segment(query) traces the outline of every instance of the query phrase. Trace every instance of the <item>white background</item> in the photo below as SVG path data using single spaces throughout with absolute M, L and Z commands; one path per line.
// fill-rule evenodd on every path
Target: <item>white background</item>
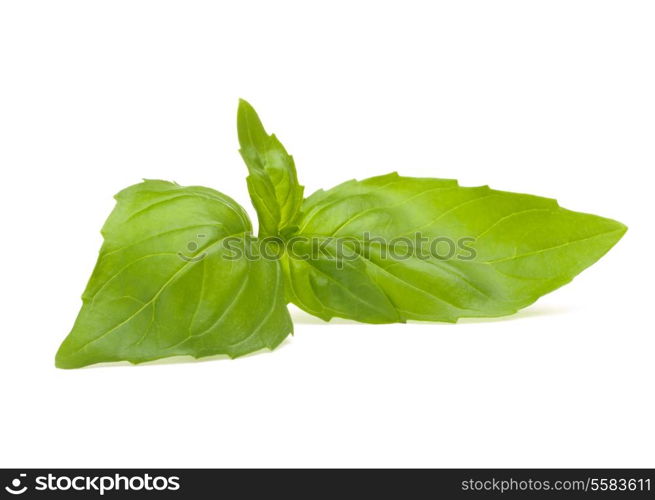
M 0 466 L 497 466 L 655 466 L 653 282 L 653 169 L 655 165 L 655 3 L 634 1 L 298 2 L 30 1 L 0 2 L 0 132 L 1 204 Z M 325 324 L 293 309 L 296 333 L 274 353 L 261 353 L 237 360 L 176 360 L 140 366 L 118 365 L 68 371 L 54 369 L 54 352 L 71 327 L 101 242 L 100 228 L 113 205 L 113 193 L 145 177 L 211 186 L 244 203 L 251 215 L 234 123 L 238 96 L 250 100 L 294 156 L 308 193 L 353 177 L 362 178 L 397 170 L 406 175 L 458 178 L 463 183 L 556 197 L 564 207 L 619 219 L 631 228 L 621 242 L 604 258 L 570 284 L 514 316 L 490 321 L 373 326 L 341 321 Z

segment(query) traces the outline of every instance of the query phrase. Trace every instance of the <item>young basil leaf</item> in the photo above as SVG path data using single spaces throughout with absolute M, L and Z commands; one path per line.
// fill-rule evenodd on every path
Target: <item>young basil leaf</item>
M 293 330 L 284 299 L 282 270 L 278 261 L 246 257 L 245 237 L 252 229 L 245 211 L 231 198 L 205 187 L 183 187 L 166 181 L 146 181 L 121 191 L 116 197 L 118 203 L 102 229 L 104 240 L 97 263 L 83 296 L 83 305 L 73 328 L 56 355 L 56 367 L 75 368 L 100 362 L 127 360 L 136 363 L 177 355 L 190 355 L 197 358 L 217 354 L 226 354 L 235 357 L 265 348 L 273 349 Z
M 238 136 L 241 148 L 240 152 L 245 162 L 249 172 L 247 183 L 252 202 L 258 216 L 260 236 L 274 236 L 280 234 L 287 234 L 295 229 L 296 220 L 303 200 L 303 187 L 299 185 L 293 158 L 287 152 L 275 135 L 268 135 L 253 107 L 244 100 L 240 100 L 237 117 Z
M 488 187 L 461 187 L 453 180 L 402 177 L 394 173 L 361 181 L 350 181 L 326 191 L 317 191 L 304 202 L 298 237 L 305 246 L 328 239 L 332 242 L 317 261 L 289 251 L 284 262 L 288 282 L 287 293 L 289 300 L 308 312 L 324 319 L 336 316 L 374 323 L 410 320 L 453 321 L 463 317 L 491 317 L 510 314 L 532 303 L 541 296 L 565 284 L 605 254 L 622 236 L 627 228 L 617 221 L 560 208 L 555 200 L 528 195 L 493 190 Z M 362 304 L 371 297 L 371 305 Z

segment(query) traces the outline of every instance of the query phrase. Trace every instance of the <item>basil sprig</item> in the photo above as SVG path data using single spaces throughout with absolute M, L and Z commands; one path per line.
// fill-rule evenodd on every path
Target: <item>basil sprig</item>
M 82 297 L 83 304 L 75 324 L 56 354 L 56 367 L 76 368 L 100 362 L 123 361 L 138 363 L 176 355 L 199 357 L 222 354 L 234 357 L 279 345 L 294 329 L 286 306 L 289 302 L 327 321 L 334 316 L 370 323 L 388 323 L 414 320 L 454 322 L 463 317 L 492 317 L 511 314 L 566 283 L 605 254 L 628 229 L 618 221 L 563 209 L 555 200 L 479 187 L 461 187 L 455 180 L 405 177 L 392 173 L 359 181 L 351 180 L 326 191 L 320 190 L 303 199 L 303 188 L 298 182 L 294 161 L 279 140 L 265 130 L 255 110 L 246 101 L 240 101 L 237 120 L 240 151 L 248 169 L 247 186 L 260 224 L 257 238 L 245 210 L 228 196 L 206 187 L 183 187 L 167 181 L 147 180 L 117 193 L 115 207 L 102 229 L 104 240 L 95 268 Z

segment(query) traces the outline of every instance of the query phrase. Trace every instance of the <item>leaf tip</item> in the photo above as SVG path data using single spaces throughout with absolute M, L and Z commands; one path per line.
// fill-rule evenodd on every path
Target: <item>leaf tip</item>
M 253 106 L 246 100 L 242 98 L 239 98 L 238 103 L 238 109 L 237 111 L 238 121 L 241 121 L 247 118 L 248 115 L 252 116 L 257 117 L 257 114 Z
M 70 356 L 67 355 L 64 342 L 62 343 L 55 356 L 55 367 L 61 369 L 71 369 L 78 368 L 82 365 L 77 364 L 71 360 Z

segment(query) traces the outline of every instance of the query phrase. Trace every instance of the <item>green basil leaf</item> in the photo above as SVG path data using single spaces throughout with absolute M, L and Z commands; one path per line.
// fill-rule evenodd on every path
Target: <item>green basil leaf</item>
M 336 259 L 339 251 L 334 241 L 318 237 L 320 251 L 313 253 L 311 243 L 302 239 L 292 245 L 293 254 L 285 253 L 282 258 L 283 265 L 285 269 L 287 300 L 294 303 L 306 311 L 327 321 L 334 316 L 350 318 L 369 323 L 389 323 L 402 321 L 402 318 L 383 289 L 371 280 L 366 263 L 363 259 L 345 260 L 339 264 Z
M 237 126 L 241 153 L 249 172 L 247 183 L 251 199 L 258 216 L 260 236 L 269 236 L 288 233 L 294 231 L 299 211 L 303 201 L 303 187 L 299 185 L 294 160 L 287 152 L 276 136 L 267 134 L 254 108 L 244 100 L 240 100 L 237 117 Z
M 197 358 L 217 354 L 226 354 L 235 357 L 265 348 L 273 349 L 293 330 L 284 299 L 282 270 L 279 262 L 265 259 L 247 258 L 243 252 L 236 252 L 226 242 L 243 247 L 251 226 L 246 213 L 234 200 L 211 189 L 200 187 L 183 187 L 166 181 L 146 181 L 121 191 L 116 197 L 117 204 L 103 228 L 104 242 L 95 268 L 83 296 L 83 305 L 73 328 L 56 355 L 56 365 L 61 368 L 76 368 L 95 363 L 125 360 L 136 363 L 177 355 L 190 355 Z
M 555 200 L 534 196 L 493 190 L 488 187 L 461 187 L 453 180 L 402 177 L 395 173 L 360 181 L 349 181 L 326 191 L 318 191 L 304 201 L 296 250 L 316 246 L 311 242 L 330 240 L 325 250 L 307 259 L 308 251 L 288 252 L 284 259 L 288 299 L 304 310 L 325 319 L 336 316 L 374 323 L 411 320 L 454 321 L 462 317 L 492 317 L 510 314 L 532 303 L 541 296 L 565 284 L 605 254 L 622 236 L 627 228 L 617 221 L 560 208 Z

